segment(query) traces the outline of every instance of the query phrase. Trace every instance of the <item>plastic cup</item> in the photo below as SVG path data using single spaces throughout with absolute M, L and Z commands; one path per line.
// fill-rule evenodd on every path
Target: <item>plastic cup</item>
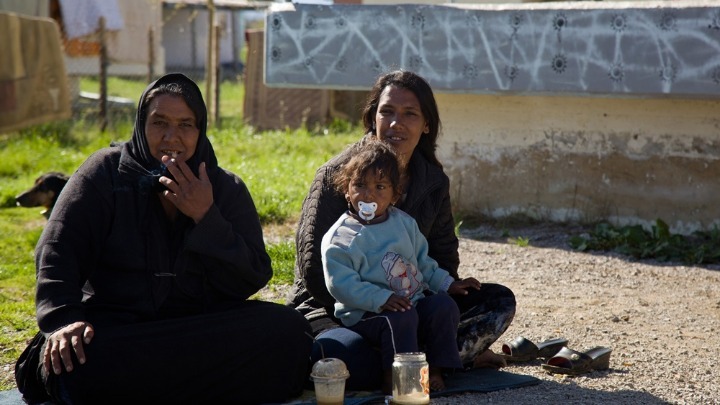
M 314 383 L 316 400 L 318 405 L 342 405 L 344 401 L 345 381 L 350 376 L 343 361 L 335 358 L 326 358 L 318 361 L 313 367 L 311 374 L 311 378 Z
M 313 377 L 316 399 L 318 405 L 342 405 L 344 401 L 345 382 L 347 378 L 317 377 Z

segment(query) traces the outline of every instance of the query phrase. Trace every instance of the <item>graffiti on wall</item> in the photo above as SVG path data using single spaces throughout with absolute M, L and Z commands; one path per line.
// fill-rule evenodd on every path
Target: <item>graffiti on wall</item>
M 642 3 L 634 3 L 633 8 L 614 6 L 610 4 L 587 6 L 568 3 L 540 6 L 516 5 L 509 7 L 458 7 L 446 5 L 300 5 L 271 9 L 266 18 L 265 81 L 268 86 L 349 89 L 367 89 L 380 73 L 399 68 L 415 71 L 426 77 L 437 91 L 471 93 L 566 93 L 620 95 L 658 95 L 720 97 L 720 6 L 692 6 L 694 2 L 675 2 L 666 7 L 641 7 Z

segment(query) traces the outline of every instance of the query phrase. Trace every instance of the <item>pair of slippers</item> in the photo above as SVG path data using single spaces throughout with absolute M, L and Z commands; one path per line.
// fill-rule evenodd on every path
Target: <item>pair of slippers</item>
M 546 359 L 546 363 L 542 364 L 542 368 L 550 373 L 576 375 L 587 373 L 596 370 L 605 370 L 609 368 L 611 349 L 604 347 L 596 347 L 584 352 L 575 351 L 567 347 L 568 340 L 563 338 L 550 339 L 537 344 L 521 336 L 514 340 L 503 344 L 501 356 L 508 362 L 521 362 L 530 361 L 540 358 Z

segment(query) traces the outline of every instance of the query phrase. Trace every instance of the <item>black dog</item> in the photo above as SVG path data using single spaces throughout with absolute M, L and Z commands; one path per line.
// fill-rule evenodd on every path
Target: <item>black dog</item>
M 33 187 L 17 196 L 16 197 L 16 205 L 24 207 L 46 207 L 42 214 L 48 219 L 61 191 L 69 180 L 68 176 L 59 172 L 49 172 L 42 175 L 36 179 Z

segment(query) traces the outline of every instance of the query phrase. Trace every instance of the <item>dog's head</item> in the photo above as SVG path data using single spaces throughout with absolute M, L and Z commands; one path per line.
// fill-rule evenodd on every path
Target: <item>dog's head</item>
M 15 197 L 16 205 L 24 207 L 45 207 L 46 209 L 43 214 L 48 217 L 61 191 L 67 183 L 69 177 L 62 173 L 58 172 L 49 172 L 42 175 L 36 179 L 33 187 Z

